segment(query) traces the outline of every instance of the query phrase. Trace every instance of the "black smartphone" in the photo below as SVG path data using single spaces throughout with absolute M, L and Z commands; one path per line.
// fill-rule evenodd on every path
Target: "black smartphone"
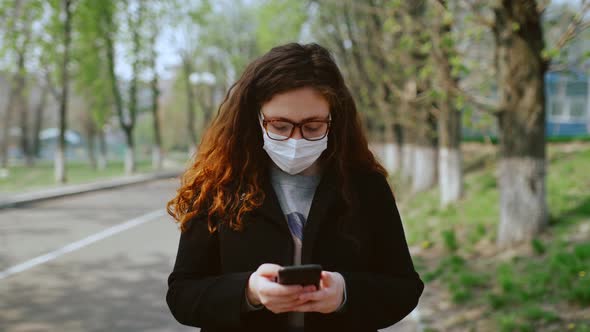
M 322 266 L 318 264 L 305 264 L 303 265 L 298 265 L 286 266 L 278 271 L 278 275 L 276 281 L 281 284 L 288 285 L 297 284 L 305 286 L 308 285 L 315 285 L 318 291 L 320 287 L 320 281 Z

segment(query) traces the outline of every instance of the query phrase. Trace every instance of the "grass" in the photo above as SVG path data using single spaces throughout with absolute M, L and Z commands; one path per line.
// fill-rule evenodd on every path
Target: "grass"
M 16 166 L 8 166 L 9 176 L 5 178 L 0 178 L 0 192 L 20 192 L 56 186 L 54 179 L 54 170 L 53 163 L 49 161 L 37 163 L 34 167 Z M 67 184 L 75 184 L 89 182 L 101 179 L 106 179 L 124 175 L 124 165 L 123 161 L 109 161 L 105 170 L 101 171 L 95 170 L 90 167 L 87 162 L 69 161 L 66 167 Z M 143 173 L 151 171 L 151 160 L 137 160 L 137 173 Z
M 429 329 L 434 331 L 450 316 L 458 316 L 475 308 L 481 309 L 481 314 L 477 319 L 459 320 L 453 325 L 444 325 L 443 330 L 487 330 L 478 325 L 488 321 L 488 329 L 500 331 L 590 331 L 590 275 L 590 170 L 590 143 L 551 143 L 548 148 L 547 199 L 550 211 L 550 228 L 531 241 L 508 251 L 497 249 L 495 245 L 499 215 L 499 199 L 495 174 L 495 149 L 476 148 L 464 155 L 465 169 L 470 169 L 465 177 L 465 194 L 463 200 L 444 208 L 439 208 L 439 193 L 437 189 L 415 194 L 402 190 L 407 187 L 396 175 L 391 180 L 402 215 L 409 244 L 421 248 L 421 252 L 415 256 L 416 266 L 428 287 L 432 287 L 438 302 L 451 302 L 453 312 L 441 313 Z

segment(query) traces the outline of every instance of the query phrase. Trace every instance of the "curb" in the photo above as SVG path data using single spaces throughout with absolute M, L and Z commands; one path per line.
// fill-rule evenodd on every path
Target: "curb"
M 160 179 L 176 177 L 180 175 L 183 170 L 178 169 L 174 170 L 169 170 L 121 177 L 107 180 L 100 180 L 89 183 L 66 185 L 59 187 L 38 190 L 33 192 L 29 192 L 16 194 L 9 198 L 4 200 L 0 200 L 0 209 L 16 207 L 30 203 L 84 193 L 136 184 Z

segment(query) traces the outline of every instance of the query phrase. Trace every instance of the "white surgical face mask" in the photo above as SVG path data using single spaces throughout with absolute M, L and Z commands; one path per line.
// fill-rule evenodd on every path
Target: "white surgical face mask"
M 290 138 L 286 140 L 280 141 L 269 138 L 264 129 L 261 116 L 260 123 L 264 140 L 263 148 L 276 165 L 281 169 L 286 172 L 293 175 L 301 172 L 309 167 L 319 158 L 321 154 L 327 147 L 328 134 L 322 139 L 315 141 L 309 141 L 305 139 L 296 139 Z

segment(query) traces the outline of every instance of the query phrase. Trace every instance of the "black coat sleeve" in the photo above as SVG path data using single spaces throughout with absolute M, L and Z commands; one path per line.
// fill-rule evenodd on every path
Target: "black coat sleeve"
M 349 326 L 358 326 L 363 328 L 380 329 L 390 326 L 399 321 L 410 313 L 416 306 L 424 288 L 424 284 L 415 270 L 409 252 L 399 212 L 391 189 L 385 177 L 381 175 L 373 175 L 368 182 L 371 193 L 366 193 L 372 197 L 371 202 L 364 211 L 366 218 L 363 222 L 373 229 L 374 250 L 372 257 L 369 257 L 371 267 L 370 271 L 341 271 L 347 286 L 347 302 L 342 311 L 332 314 L 334 319 L 345 320 L 345 324 Z
M 175 264 L 173 270 L 168 278 L 168 289 L 166 297 L 166 301 L 172 314 L 179 323 L 186 325 L 204 328 L 240 327 L 243 314 L 242 305 L 249 276 L 253 271 L 220 274 L 220 267 L 218 232 L 210 234 L 207 228 L 207 220 L 203 217 L 198 217 L 190 220 L 187 229 L 181 233 Z

